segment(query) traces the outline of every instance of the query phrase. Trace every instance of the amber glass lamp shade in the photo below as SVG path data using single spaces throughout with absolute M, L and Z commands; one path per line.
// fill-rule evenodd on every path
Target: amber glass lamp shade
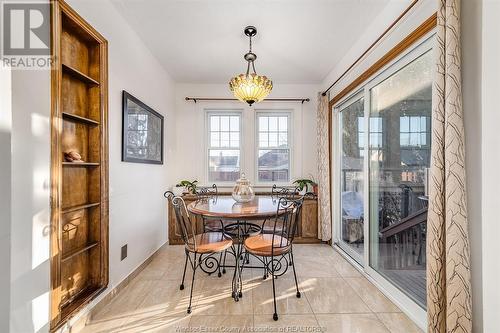
M 254 103 L 259 102 L 266 98 L 272 90 L 273 86 L 272 81 L 265 76 L 258 75 L 254 73 L 249 74 L 241 74 L 231 79 L 229 83 L 230 89 L 238 100 L 248 103 L 250 106 Z

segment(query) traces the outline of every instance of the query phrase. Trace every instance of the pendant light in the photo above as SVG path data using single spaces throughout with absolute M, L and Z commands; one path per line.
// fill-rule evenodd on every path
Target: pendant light
M 271 80 L 265 76 L 258 75 L 256 72 L 254 63 L 257 58 L 256 54 L 252 52 L 252 39 L 257 33 L 257 29 L 253 26 L 247 26 L 244 30 L 245 35 L 249 37 L 249 52 L 244 55 L 244 58 L 247 62 L 247 67 L 246 74 L 240 74 L 232 78 L 229 83 L 230 89 L 238 100 L 248 103 L 250 106 L 255 103 L 261 101 L 267 97 L 273 88 L 273 84 Z M 252 74 L 250 71 L 252 68 Z

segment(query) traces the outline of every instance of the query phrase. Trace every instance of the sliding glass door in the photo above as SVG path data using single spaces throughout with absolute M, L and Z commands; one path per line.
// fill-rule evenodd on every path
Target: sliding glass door
M 339 230 L 340 236 L 340 245 L 359 263 L 363 263 L 364 253 L 364 206 L 363 202 L 364 184 L 364 176 L 363 172 L 364 168 L 365 142 L 364 98 L 356 96 L 340 107 L 339 123 L 340 127 L 340 151 L 341 149 L 340 172 L 340 226 Z
M 427 52 L 370 89 L 370 125 L 375 120 L 375 126 L 370 126 L 369 147 L 370 264 L 370 266 L 403 291 L 421 306 L 425 307 L 426 299 L 426 236 L 427 202 L 426 180 L 427 171 L 430 166 L 431 138 L 432 68 L 433 58 L 431 52 Z
M 363 267 L 364 271 L 402 304 L 407 304 L 418 317 L 425 321 L 426 295 L 426 235 L 428 198 L 427 183 L 431 151 L 431 119 L 433 60 L 431 39 L 428 39 L 368 81 L 355 93 L 334 106 L 334 125 L 337 135 L 333 137 L 334 157 L 333 163 L 334 173 L 334 216 L 337 245 Z

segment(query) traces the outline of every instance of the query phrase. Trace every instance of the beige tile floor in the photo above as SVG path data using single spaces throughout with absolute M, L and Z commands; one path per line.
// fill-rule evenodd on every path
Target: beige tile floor
M 93 315 L 82 332 L 275 332 L 290 331 L 350 333 L 390 333 L 405 333 L 422 332 L 388 299 L 332 248 L 326 245 L 295 245 L 294 250 L 297 271 L 302 297 L 297 298 L 291 269 L 276 281 L 279 321 L 272 320 L 273 309 L 272 286 L 271 279 L 262 280 L 263 271 L 259 269 L 248 269 L 244 271 L 243 298 L 237 303 L 230 297 L 232 270 L 220 278 L 215 275 L 209 276 L 198 271 L 193 294 L 193 311 L 189 316 L 186 312 L 189 296 L 190 279 L 186 279 L 184 291 L 180 291 L 179 287 L 184 261 L 183 246 L 165 246 L 150 264 L 124 289 L 118 294 L 108 306 Z M 186 276 L 191 277 L 189 269 Z

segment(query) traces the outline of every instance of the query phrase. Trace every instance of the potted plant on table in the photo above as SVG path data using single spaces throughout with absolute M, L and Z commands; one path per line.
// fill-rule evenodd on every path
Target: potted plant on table
M 174 187 L 173 191 L 175 195 L 190 194 L 196 194 L 197 192 L 197 185 L 198 181 L 196 180 L 190 181 L 186 180 L 182 180 Z
M 313 180 L 309 179 L 298 179 L 293 182 L 299 190 L 300 191 L 299 194 L 303 195 L 309 192 L 313 192 L 314 191 L 314 187 L 318 186 L 317 185 Z

